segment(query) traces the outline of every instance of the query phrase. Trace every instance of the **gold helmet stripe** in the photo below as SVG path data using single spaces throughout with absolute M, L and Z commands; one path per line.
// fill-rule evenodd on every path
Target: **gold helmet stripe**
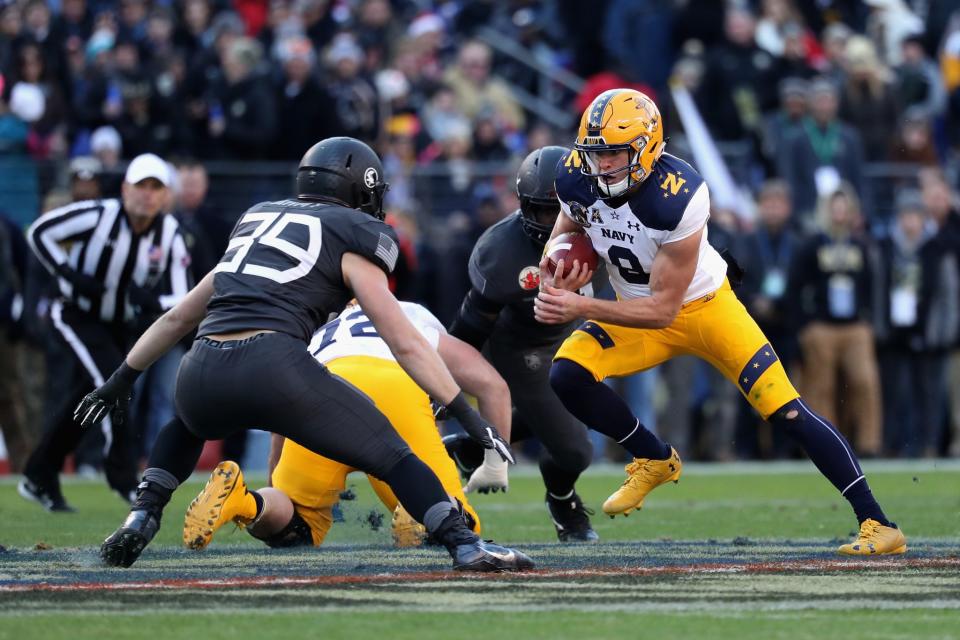
M 602 93 L 594 99 L 590 106 L 587 128 L 588 130 L 587 135 L 592 136 L 600 136 L 603 123 L 603 115 L 609 103 L 621 90 L 613 89 Z

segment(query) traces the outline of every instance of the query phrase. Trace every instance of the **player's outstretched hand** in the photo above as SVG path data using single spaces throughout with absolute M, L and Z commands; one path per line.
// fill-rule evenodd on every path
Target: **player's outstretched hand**
M 484 419 L 468 402 L 461 391 L 454 399 L 447 404 L 448 413 L 457 419 L 471 438 L 482 445 L 486 449 L 490 449 L 496 452 L 505 461 L 511 464 L 515 464 L 515 459 L 508 444 L 500 435 L 496 428 Z
M 125 420 L 130 398 L 130 394 L 111 400 L 104 398 L 100 393 L 100 387 L 85 396 L 77 406 L 74 413 L 74 421 L 80 424 L 83 428 L 98 424 L 108 413 L 112 413 L 112 419 L 117 425 L 122 424 Z
M 140 372 L 131 368 L 124 362 L 100 387 L 85 396 L 77 406 L 74 413 L 74 420 L 84 428 L 99 423 L 109 413 L 113 413 L 113 420 L 118 424 L 125 422 L 127 410 L 132 393 L 133 385 Z
M 463 489 L 466 494 L 475 491 L 484 494 L 501 490 L 505 493 L 508 489 L 508 464 L 493 449 L 488 449 L 485 453 L 483 463 L 471 475 L 466 485 Z

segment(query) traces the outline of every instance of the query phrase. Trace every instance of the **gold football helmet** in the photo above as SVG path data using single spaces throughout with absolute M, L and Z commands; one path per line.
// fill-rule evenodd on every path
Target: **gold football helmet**
M 653 165 L 662 155 L 665 145 L 661 117 L 656 105 L 646 94 L 630 89 L 611 89 L 596 97 L 582 116 L 575 148 L 580 156 L 581 173 L 593 180 L 601 198 L 611 198 L 623 194 L 643 182 L 653 169 Z M 622 172 L 623 166 L 604 172 L 600 171 L 599 152 L 623 150 L 630 150 L 626 174 L 622 180 L 609 184 L 601 178 Z

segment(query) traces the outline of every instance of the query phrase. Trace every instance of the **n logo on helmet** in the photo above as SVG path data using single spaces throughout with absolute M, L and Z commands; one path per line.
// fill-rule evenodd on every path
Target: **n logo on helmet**
M 366 169 L 363 177 L 364 183 L 368 188 L 373 189 L 376 185 L 378 181 L 379 176 L 377 171 L 374 167 L 370 167 Z

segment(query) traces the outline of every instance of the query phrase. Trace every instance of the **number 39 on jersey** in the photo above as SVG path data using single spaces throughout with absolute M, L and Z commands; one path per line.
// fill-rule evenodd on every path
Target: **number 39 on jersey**
M 300 213 L 260 211 L 246 214 L 242 217 L 238 225 L 238 234 L 231 238 L 223 260 L 217 266 L 213 272 L 239 273 L 267 278 L 277 283 L 287 283 L 304 276 L 313 268 L 320 254 L 322 240 L 321 223 L 318 217 Z M 294 266 L 284 269 L 280 269 L 256 262 L 257 255 L 246 261 L 249 252 L 257 244 L 275 249 L 288 256 L 295 262 Z M 305 227 L 308 235 L 307 247 L 304 248 L 280 237 L 286 229 L 294 224 Z M 243 234 L 245 227 L 249 227 L 249 234 Z

